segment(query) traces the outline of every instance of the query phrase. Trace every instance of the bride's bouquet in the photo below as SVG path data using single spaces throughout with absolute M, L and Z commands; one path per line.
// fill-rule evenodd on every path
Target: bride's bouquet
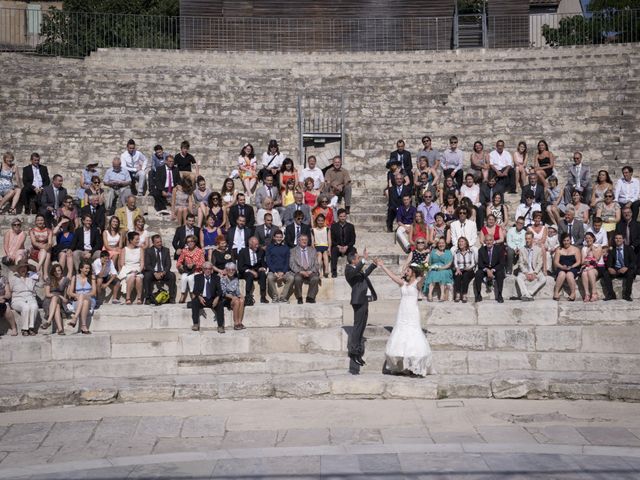
M 419 263 L 413 262 L 408 266 L 411 268 L 415 271 L 419 271 L 423 274 L 421 275 L 426 275 L 432 267 L 427 263 Z

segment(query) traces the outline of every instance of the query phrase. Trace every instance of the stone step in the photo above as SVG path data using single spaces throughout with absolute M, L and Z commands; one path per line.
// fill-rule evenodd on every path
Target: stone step
M 194 399 L 243 399 L 272 397 L 281 398 L 330 398 L 363 399 L 372 398 L 409 399 L 482 398 L 513 399 L 518 398 L 541 399 L 602 400 L 637 401 L 640 397 L 640 379 L 636 376 L 558 372 L 534 372 L 511 369 L 495 374 L 455 375 L 437 374 L 422 378 L 411 378 L 374 372 L 355 376 L 349 375 L 340 370 L 295 374 L 286 373 L 243 375 L 217 375 L 211 374 L 142 376 L 136 379 L 117 379 L 100 377 L 74 380 L 47 380 L 31 384 L 6 385 L 0 388 L 0 412 L 75 405 L 99 405 L 129 402 L 146 402 Z

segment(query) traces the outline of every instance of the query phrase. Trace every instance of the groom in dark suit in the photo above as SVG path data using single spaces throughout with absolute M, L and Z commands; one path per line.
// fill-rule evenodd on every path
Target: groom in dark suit
M 364 254 L 364 258 L 360 257 L 355 251 L 347 256 L 348 263 L 345 268 L 345 276 L 348 283 L 352 289 L 350 302 L 354 312 L 354 325 L 348 339 L 348 353 L 350 360 L 349 372 L 353 374 L 359 374 L 360 369 L 365 363 L 362 357 L 365 349 L 364 347 L 363 336 L 367 324 L 368 314 L 368 303 L 377 299 L 375 291 L 368 277 L 377 266 L 372 263 L 363 271 L 365 264 L 368 259 L 368 253 L 365 247 Z

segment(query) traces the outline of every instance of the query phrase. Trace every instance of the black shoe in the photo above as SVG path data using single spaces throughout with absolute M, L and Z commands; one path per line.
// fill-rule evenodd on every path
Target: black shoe
M 358 356 L 356 361 L 362 366 L 366 365 L 366 363 L 362 357 L 361 355 L 359 356 Z
M 345 208 L 346 215 L 347 213 L 349 216 L 350 212 L 350 206 L 348 206 L 346 207 Z
M 192 308 L 192 301 L 188 301 L 186 304 L 187 308 Z M 174 302 L 175 304 L 175 301 Z
M 303 299 L 301 298 L 297 298 L 297 304 L 303 304 Z
M 316 303 L 315 299 L 308 297 L 306 299 L 306 303 Z
M 499 303 L 504 303 L 504 301 L 503 297 L 499 296 L 501 297 L 499 297 L 495 300 Z
M 616 296 L 614 295 L 610 295 L 612 296 L 605 296 L 603 300 L 604 301 L 616 300 Z
M 631 302 L 632 300 L 633 299 L 629 296 L 623 296 L 623 298 L 622 296 L 623 300 Z
M 247 306 L 253 306 L 255 303 L 255 301 L 253 297 L 252 296 L 248 296 L 246 297 L 245 298 L 244 305 Z
M 515 296 L 511 296 L 510 298 L 509 296 L 509 300 L 513 301 L 522 300 L 523 297 Z
M 364 361 L 361 356 L 353 354 L 349 354 L 349 358 L 356 364 L 359 366 L 363 366 L 364 365 Z
M 333 278 L 337 278 L 337 274 L 336 272 L 332 272 L 331 277 Z
M 481 302 L 482 300 L 482 296 L 480 295 L 476 295 L 475 298 L 475 302 Z
M 507 193 L 511 194 L 516 194 L 517 192 L 516 190 L 512 190 Z
M 260 298 L 260 302 L 264 304 L 268 304 L 269 302 L 269 300 L 265 297 L 267 296 L 263 296 Z

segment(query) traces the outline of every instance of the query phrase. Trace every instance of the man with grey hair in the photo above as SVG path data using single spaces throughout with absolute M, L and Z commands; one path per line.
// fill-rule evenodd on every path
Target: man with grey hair
M 516 278 L 516 282 L 521 295 L 520 298 L 523 301 L 532 301 L 537 292 L 546 285 L 546 276 L 543 271 L 543 253 L 540 248 L 533 243 L 534 237 L 533 231 L 525 233 L 525 245 L 520 251 L 517 266 L 519 272 Z
M 563 196 L 565 205 L 571 204 L 571 198 L 573 191 L 578 191 L 581 195 L 582 202 L 588 204 L 591 202 L 591 194 L 592 190 L 591 181 L 590 170 L 588 166 L 582 163 L 583 156 L 581 152 L 577 151 L 573 153 L 573 165 L 570 166 L 567 177 L 567 183 L 564 189 L 564 194 Z
M 585 230 L 583 222 L 575 218 L 575 210 L 573 206 L 568 206 L 565 212 L 565 217 L 558 223 L 558 236 L 561 237 L 564 233 L 568 233 L 571 238 L 571 243 L 581 248 L 583 246 L 584 240 Z
M 306 298 L 306 303 L 315 303 L 315 298 L 318 292 L 320 278 L 319 273 L 319 266 L 317 261 L 316 250 L 312 247 L 308 246 L 309 242 L 309 238 L 306 234 L 302 234 L 299 238 L 297 246 L 291 250 L 289 267 L 291 272 L 288 274 L 294 276 L 294 293 L 297 299 L 298 304 L 303 304 L 302 293 L 302 284 L 306 282 L 309 286 Z
M 113 213 L 116 207 L 124 206 L 126 198 L 132 193 L 131 188 L 132 182 L 130 174 L 126 170 L 122 168 L 122 163 L 119 157 L 115 157 L 112 161 L 112 167 L 106 171 L 103 179 L 103 183 L 107 188 L 105 190 L 105 206 L 110 215 Z M 114 201 L 117 196 L 117 205 L 114 205 Z
M 203 263 L 202 269 L 202 273 L 196 275 L 194 279 L 193 298 L 191 305 L 193 323 L 192 330 L 199 331 L 200 327 L 199 323 L 201 310 L 208 308 L 214 311 L 218 328 L 218 333 L 225 333 L 224 324 L 224 317 L 223 294 L 218 275 L 214 275 L 213 263 L 207 261 Z
M 105 206 L 100 204 L 100 196 L 96 194 L 90 194 L 89 197 L 89 203 L 83 207 L 80 212 L 81 218 L 88 214 L 91 217 L 93 222 L 93 226 L 97 227 L 101 232 L 105 229 L 106 219 L 106 213 Z

